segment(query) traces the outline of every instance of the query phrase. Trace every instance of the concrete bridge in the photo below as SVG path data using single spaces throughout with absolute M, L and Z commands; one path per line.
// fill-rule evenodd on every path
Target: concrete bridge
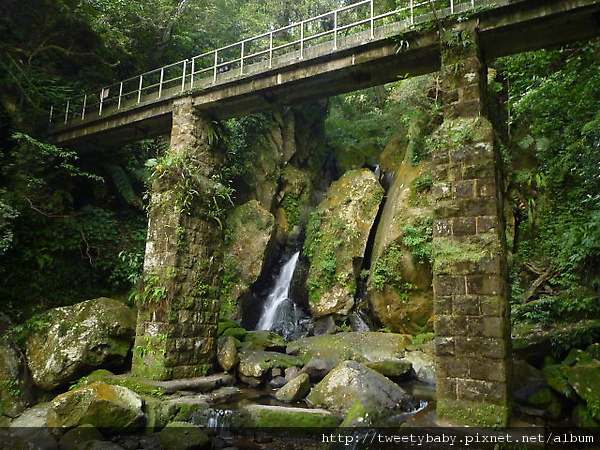
M 210 218 L 210 200 L 220 188 L 214 177 L 219 173 L 220 154 L 211 137 L 212 121 L 341 93 L 396 80 L 399 75 L 418 75 L 439 70 L 444 96 L 444 117 L 433 154 L 436 200 L 434 227 L 434 246 L 453 249 L 451 259 L 441 251 L 434 255 L 435 352 L 437 376 L 438 418 L 441 423 L 489 426 L 508 424 L 510 412 L 511 353 L 508 293 L 499 161 L 492 125 L 486 117 L 486 63 L 496 57 L 597 36 L 600 28 L 600 5 L 597 0 L 483 0 L 407 1 L 405 8 L 392 12 L 378 12 L 376 1 L 368 0 L 118 83 L 52 112 L 51 138 L 59 145 L 90 149 L 171 133 L 170 157 L 182 164 L 193 164 L 193 192 L 192 207 L 183 212 L 182 199 L 187 194 L 172 176 L 158 177 L 153 187 L 145 265 L 147 295 L 140 306 L 132 372 L 142 376 L 163 379 L 201 375 L 211 369 L 215 353 L 215 333 L 220 308 L 215 291 L 219 287 L 218 251 L 221 234 Z M 324 17 L 333 17 L 334 30 L 320 31 L 314 24 Z M 342 21 L 345 12 L 366 8 L 366 16 L 355 15 L 349 23 Z M 278 43 L 279 32 L 293 39 Z M 212 64 L 201 64 L 207 58 Z

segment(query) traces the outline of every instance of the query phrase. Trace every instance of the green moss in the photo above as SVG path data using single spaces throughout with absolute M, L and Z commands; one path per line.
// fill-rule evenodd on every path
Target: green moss
M 465 236 L 460 240 L 453 237 L 447 237 L 441 236 L 436 238 L 432 243 L 433 266 L 434 272 L 439 272 L 455 266 L 460 263 L 477 263 L 484 259 L 492 256 L 496 254 L 500 251 L 495 236 L 486 234 L 473 235 Z
M 510 411 L 508 406 L 492 404 L 468 402 L 466 401 L 455 401 L 443 399 L 438 399 L 437 408 L 438 419 L 453 426 L 501 427 L 507 426 Z
M 298 409 L 299 408 L 283 408 L 271 407 L 260 405 L 254 405 L 244 409 L 243 414 L 243 426 L 253 428 L 284 428 L 291 431 L 295 429 L 301 430 L 303 428 L 322 428 L 335 427 L 339 426 L 342 420 L 339 416 L 324 412 Z

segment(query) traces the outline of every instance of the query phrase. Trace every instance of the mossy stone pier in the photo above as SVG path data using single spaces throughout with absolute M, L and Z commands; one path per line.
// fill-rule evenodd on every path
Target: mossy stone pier
M 219 171 L 220 159 L 213 141 L 214 133 L 210 118 L 194 109 L 190 97 L 178 99 L 173 108 L 173 122 L 169 149 L 156 169 L 149 212 L 149 224 L 144 267 L 144 284 L 140 289 L 137 334 L 134 346 L 133 375 L 159 380 L 205 375 L 212 367 L 216 349 L 216 328 L 219 314 L 218 293 L 220 260 L 218 252 L 221 233 L 218 223 L 209 216 L 215 190 L 220 188 L 215 179 Z
M 506 426 L 509 417 L 510 332 L 507 282 L 499 167 L 500 160 L 495 144 L 493 128 L 489 120 L 485 118 L 485 103 L 487 80 L 485 64 L 482 60 L 473 21 L 447 31 L 442 39 L 442 82 L 444 93 L 444 121 L 438 132 L 434 153 L 436 207 L 434 225 L 434 267 L 435 351 L 437 376 L 438 418 L 440 422 L 453 425 Z

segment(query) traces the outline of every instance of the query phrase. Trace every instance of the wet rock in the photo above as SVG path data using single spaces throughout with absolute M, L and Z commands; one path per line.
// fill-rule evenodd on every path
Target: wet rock
M 222 337 L 232 337 L 240 341 L 242 341 L 246 336 L 248 332 L 244 328 L 238 327 L 232 327 L 234 328 L 229 328 L 225 330 L 222 334 Z
M 219 388 L 223 386 L 232 386 L 235 382 L 235 377 L 228 374 L 214 374 L 209 376 L 165 381 L 144 380 L 145 385 L 160 389 L 165 393 L 173 393 L 179 391 L 184 391 L 189 390 L 199 392 L 208 392 Z
M 284 374 L 285 372 L 285 379 L 288 381 L 296 377 L 301 373 L 301 369 L 298 367 L 290 367 L 285 369 Z
M 269 383 L 269 386 L 272 388 L 277 389 L 281 388 L 287 384 L 289 382 L 285 378 L 281 376 L 277 376 L 277 377 L 272 378 Z
M 210 393 L 208 398 L 208 402 L 212 404 L 216 404 L 229 402 L 237 397 L 241 394 L 241 390 L 233 385 L 228 387 L 223 387 L 216 390 Z
M 210 448 L 210 440 L 209 438 L 200 427 L 186 422 L 171 422 L 160 432 L 160 444 L 164 450 L 196 450 L 206 448 Z
M 1 448 L 9 450 L 40 450 L 40 447 L 29 441 L 18 436 L 13 435 L 0 430 L 0 442 Z
M 107 298 L 99 298 L 74 305 L 50 310 L 43 314 L 38 320 L 48 325 L 42 330 L 35 331 L 26 339 L 26 356 L 35 384 L 44 390 L 51 390 L 75 380 L 86 373 L 96 368 L 118 368 L 124 364 L 134 338 L 136 318 L 134 312 L 122 302 Z
M 219 345 L 218 353 L 217 357 L 219 364 L 224 371 L 229 372 L 235 368 L 239 362 L 239 355 L 236 346 L 234 337 L 229 336 L 224 339 L 223 343 Z
M 430 355 L 421 351 L 414 351 L 410 352 L 405 352 L 404 359 L 412 365 L 417 380 L 423 383 L 434 385 L 436 384 L 436 379 L 435 364 L 433 356 Z
M 87 386 L 70 391 L 60 395 L 50 402 L 50 410 L 48 414 L 48 427 L 75 427 L 85 424 L 90 424 L 102 429 L 120 429 L 139 426 L 144 424 L 144 414 L 142 410 L 142 400 L 132 391 L 121 386 L 112 386 L 102 382 L 96 382 Z
M 312 405 L 325 408 L 336 412 L 347 413 L 357 400 L 368 400 L 374 403 L 377 407 L 392 410 L 406 410 L 412 405 L 412 399 L 404 390 L 384 376 L 355 361 L 344 361 L 335 368 L 318 384 L 309 393 L 307 400 Z
M 327 192 L 327 197 L 318 207 L 307 227 L 307 237 L 304 250 L 310 262 L 308 285 L 309 304 L 314 318 L 333 314 L 340 315 L 347 315 L 354 305 L 354 298 L 356 291 L 356 281 L 361 269 L 369 234 L 376 217 L 383 195 L 383 190 L 373 172 L 367 169 L 348 171 L 337 181 L 332 184 Z
M 291 380 L 284 386 L 278 390 L 275 396 L 278 400 L 285 402 L 296 402 L 306 397 L 306 395 L 310 392 L 311 386 L 310 379 L 307 374 L 302 374 Z

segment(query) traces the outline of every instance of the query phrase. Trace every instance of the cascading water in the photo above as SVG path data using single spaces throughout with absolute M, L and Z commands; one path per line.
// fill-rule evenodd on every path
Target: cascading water
M 257 330 L 269 330 L 278 332 L 286 339 L 300 337 L 304 332 L 308 326 L 308 319 L 301 309 L 290 297 L 290 287 L 299 257 L 301 252 L 296 252 L 292 256 L 283 266 L 264 304 L 261 316 L 255 328 Z

